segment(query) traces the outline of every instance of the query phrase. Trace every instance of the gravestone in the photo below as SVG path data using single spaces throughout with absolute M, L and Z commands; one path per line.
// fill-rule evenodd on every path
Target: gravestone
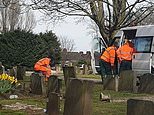
M 47 110 L 47 114 L 50 115 L 59 115 L 60 101 L 60 92 L 62 85 L 62 80 L 57 78 L 59 77 L 55 75 L 52 75 L 48 80 L 47 95 L 47 106 L 46 104 L 47 108 L 46 106 Z
M 16 71 L 12 68 L 13 69 L 8 69 L 8 74 L 11 76 L 18 77 L 16 75 Z
M 75 68 L 72 66 L 65 66 L 67 67 L 63 67 L 63 71 L 65 84 L 66 87 L 66 89 L 69 83 L 69 79 L 72 78 L 76 78 Z
M 127 71 L 122 71 L 120 74 L 119 80 L 118 91 L 124 91 L 129 92 L 133 92 L 134 78 L 134 72 L 130 70 L 125 70 Z
M 127 115 L 154 115 L 154 99 L 150 100 L 143 100 L 133 99 L 129 99 L 127 102 Z
M 51 77 L 49 77 L 48 82 L 47 91 L 47 95 L 48 97 L 48 93 L 52 92 L 59 93 L 60 93 L 60 89 L 62 86 L 62 85 L 61 81 L 62 83 L 61 79 L 58 79 L 58 76 L 54 75 L 51 75 Z
M 118 77 L 117 76 L 109 75 L 105 76 L 107 77 L 103 77 L 103 89 L 106 90 L 111 90 L 118 91 Z
M 70 82 L 70 83 L 67 89 L 66 90 L 66 97 L 64 105 L 64 115 L 92 115 L 92 93 L 93 83 L 92 81 L 84 80 L 72 79 Z
M 23 80 L 23 78 L 25 75 L 25 67 L 23 66 L 18 65 L 17 68 L 17 80 Z
M 31 93 L 34 94 L 38 95 L 42 95 L 42 87 L 41 76 L 39 76 L 39 74 L 35 72 L 33 73 L 32 73 L 30 77 L 31 82 L 30 86 L 31 84 L 30 89 L 31 87 Z
M 138 92 L 141 93 L 149 93 L 154 94 L 154 75 L 152 74 L 145 74 L 139 77 L 139 83 Z
M 49 92 L 47 100 L 47 112 L 46 110 L 47 115 L 59 115 L 59 107 L 60 103 L 59 94 L 58 94 L 54 92 Z

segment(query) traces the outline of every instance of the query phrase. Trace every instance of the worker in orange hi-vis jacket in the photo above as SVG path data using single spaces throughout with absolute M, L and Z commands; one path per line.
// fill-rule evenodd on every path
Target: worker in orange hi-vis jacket
M 36 62 L 34 66 L 34 70 L 37 72 L 42 72 L 43 76 L 44 74 L 46 78 L 46 82 L 51 75 L 51 65 L 50 67 L 51 62 L 51 58 L 47 57 L 46 57 L 44 58 L 43 58 Z
M 125 39 L 125 44 L 118 48 L 118 50 L 116 51 L 118 59 L 119 59 L 120 67 L 119 73 L 120 72 L 124 70 L 132 70 L 132 59 L 133 53 L 137 52 L 136 51 L 134 47 L 132 42 L 127 39 Z
M 111 46 L 110 46 L 104 51 L 100 57 L 100 69 L 102 81 L 103 81 L 103 78 L 107 75 L 116 75 L 117 74 L 116 71 L 116 62 L 115 64 L 116 60 L 116 56 L 117 44 L 115 41 L 113 45 L 112 43 Z

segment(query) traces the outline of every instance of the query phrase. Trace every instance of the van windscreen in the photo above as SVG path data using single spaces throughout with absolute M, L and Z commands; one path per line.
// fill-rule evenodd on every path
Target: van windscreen
M 137 52 L 140 53 L 149 53 L 151 51 L 152 37 L 135 37 L 137 38 L 133 39 L 134 46 Z

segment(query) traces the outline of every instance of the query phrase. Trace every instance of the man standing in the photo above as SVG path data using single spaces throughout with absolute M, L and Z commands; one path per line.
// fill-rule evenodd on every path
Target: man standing
M 115 67 L 115 63 L 116 53 L 116 49 L 117 49 L 115 44 L 113 44 L 113 45 L 109 47 L 104 51 L 100 57 L 100 62 L 101 74 L 102 80 L 103 82 L 103 77 L 106 75 L 113 75 L 114 73 L 113 74 Z
M 119 72 L 123 71 L 124 70 L 132 70 L 132 57 L 134 52 L 136 52 L 136 51 L 134 47 L 132 42 L 127 39 L 126 38 L 124 45 L 118 48 L 118 50 L 116 51 L 118 59 L 119 59 L 120 67 Z

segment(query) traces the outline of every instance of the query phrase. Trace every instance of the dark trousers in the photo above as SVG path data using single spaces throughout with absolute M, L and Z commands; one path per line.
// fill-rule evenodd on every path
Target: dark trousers
M 110 65 L 110 63 L 103 61 L 105 60 L 100 60 L 100 66 L 101 76 L 108 75 L 112 75 L 111 63 Z
M 123 60 L 120 64 L 120 67 L 119 72 L 126 70 L 132 70 L 132 61 Z

